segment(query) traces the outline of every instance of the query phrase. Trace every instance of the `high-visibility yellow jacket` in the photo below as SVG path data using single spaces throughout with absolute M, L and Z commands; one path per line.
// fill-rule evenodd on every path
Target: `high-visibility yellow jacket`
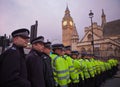
M 68 64 L 69 68 L 70 77 L 72 82 L 74 83 L 78 83 L 79 81 L 79 74 L 78 74 L 76 69 L 75 68 L 73 63 L 73 59 L 69 56 L 68 55 L 64 55 L 64 57 Z
M 96 75 L 101 74 L 101 70 L 100 63 L 99 62 L 101 61 L 97 60 L 94 62 L 96 66 Z
M 97 75 L 97 69 L 95 61 L 97 61 L 93 58 L 91 58 L 90 61 L 92 65 L 94 73 L 94 75 Z
M 90 74 L 88 68 L 88 64 L 84 58 L 84 62 L 83 60 L 82 65 L 84 67 L 83 70 L 85 80 L 86 79 L 90 78 Z
M 94 69 L 92 63 L 87 59 L 85 59 L 85 62 L 87 66 L 88 71 L 90 75 L 90 77 L 94 77 L 95 76 L 94 71 Z
M 83 69 L 84 71 L 84 65 L 83 64 L 84 60 L 83 59 L 79 59 L 80 66 L 79 71 L 80 77 L 83 81 L 84 79 L 84 74 Z
M 51 54 L 50 56 L 52 60 L 52 65 L 54 78 L 56 83 L 56 86 L 60 85 L 58 86 L 63 87 L 67 87 L 67 86 L 69 82 L 70 77 L 69 74 L 68 64 L 65 60 L 65 59 L 60 56 L 59 56 L 55 54 Z

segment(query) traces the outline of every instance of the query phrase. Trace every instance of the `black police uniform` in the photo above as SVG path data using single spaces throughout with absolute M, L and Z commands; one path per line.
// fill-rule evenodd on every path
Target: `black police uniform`
M 43 56 L 44 67 L 45 79 L 46 87 L 55 87 L 55 83 L 53 75 L 53 70 L 51 64 L 51 59 L 49 55 L 49 54 L 44 53 Z M 47 42 L 45 43 L 44 44 L 45 48 L 49 49 L 53 48 L 51 46 L 51 42 Z
M 33 48 L 30 52 L 26 57 L 26 61 L 28 73 L 28 78 L 31 83 L 31 86 L 34 87 L 54 87 L 54 82 L 51 70 L 52 70 L 51 68 L 51 64 L 49 59 L 47 55 L 42 52 L 38 51 Z M 38 37 L 32 40 L 31 42 L 32 44 L 39 43 L 43 43 L 44 45 L 44 37 L 40 36 L 41 37 Z
M 4 59 L 3 59 L 0 72 L 0 87 L 30 87 L 30 83 L 27 79 L 27 72 L 25 60 L 24 52 L 22 47 L 19 47 L 15 45 L 14 45 L 6 51 L 1 55 Z
M 31 83 L 31 87 L 54 87 L 54 82 L 52 70 L 51 65 L 48 64 L 50 64 L 50 60 L 49 56 L 48 56 L 45 54 L 41 52 L 39 52 L 35 50 L 31 50 L 31 51 L 26 57 L 26 61 L 28 73 L 28 78 Z
M 25 60 L 25 56 L 24 54 L 23 47 L 21 47 L 17 45 L 13 44 L 13 46 L 1 54 L 2 59 L 0 67 L 0 87 L 30 87 L 30 83 L 27 79 L 27 72 Z M 12 35 L 13 38 L 17 36 L 19 36 L 27 39 L 28 37 L 29 39 L 29 30 L 25 28 L 21 28 L 23 29 L 20 29 L 13 31 L 11 35 Z
M 31 50 L 30 52 L 26 57 L 26 61 L 28 73 L 28 79 L 31 83 L 31 87 L 46 87 L 45 82 L 44 73 L 43 69 L 44 71 L 43 65 L 44 67 L 42 57 L 40 57 L 44 54 L 35 50 Z
M 44 67 L 43 65 L 44 69 L 43 67 L 44 71 L 44 75 L 46 87 L 55 87 L 55 83 L 53 75 L 53 72 L 51 64 L 51 59 L 49 55 L 48 57 L 48 55 L 44 53 L 42 56 L 43 60 L 43 63 Z

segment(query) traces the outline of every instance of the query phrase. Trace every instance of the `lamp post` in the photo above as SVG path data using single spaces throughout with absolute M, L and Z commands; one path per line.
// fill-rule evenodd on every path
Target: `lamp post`
M 94 13 L 92 13 L 92 10 L 90 10 L 89 17 L 91 20 L 91 27 L 92 35 L 92 39 L 91 43 L 93 50 L 93 56 L 94 54 L 94 42 L 93 29 L 93 23 L 92 19 L 94 15 Z

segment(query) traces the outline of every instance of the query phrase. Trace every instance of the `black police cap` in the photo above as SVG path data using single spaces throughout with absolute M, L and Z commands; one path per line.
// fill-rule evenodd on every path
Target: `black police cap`
M 71 50 L 71 46 L 65 46 L 65 50 Z
M 29 30 L 25 28 L 23 28 L 13 31 L 11 35 L 12 35 L 12 37 L 20 36 L 25 38 L 29 38 Z
M 51 43 L 52 42 L 45 42 L 44 45 L 46 48 L 52 48 Z
M 79 55 L 79 52 L 77 51 L 72 51 L 71 54 L 74 55 Z
M 53 44 L 52 47 L 52 49 L 63 49 L 64 47 L 64 45 L 62 44 Z
M 38 36 L 40 37 L 34 38 L 31 42 L 31 44 L 38 43 L 44 43 L 44 37 L 42 36 Z

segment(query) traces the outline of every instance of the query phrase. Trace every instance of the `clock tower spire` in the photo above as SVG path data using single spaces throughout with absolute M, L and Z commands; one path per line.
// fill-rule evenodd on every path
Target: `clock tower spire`
M 65 14 L 62 20 L 62 43 L 66 46 L 70 45 L 71 47 L 72 41 L 71 42 L 72 35 L 73 30 L 74 32 L 74 26 L 73 25 L 74 23 L 72 18 L 70 14 L 70 11 L 67 5 L 65 12 Z

